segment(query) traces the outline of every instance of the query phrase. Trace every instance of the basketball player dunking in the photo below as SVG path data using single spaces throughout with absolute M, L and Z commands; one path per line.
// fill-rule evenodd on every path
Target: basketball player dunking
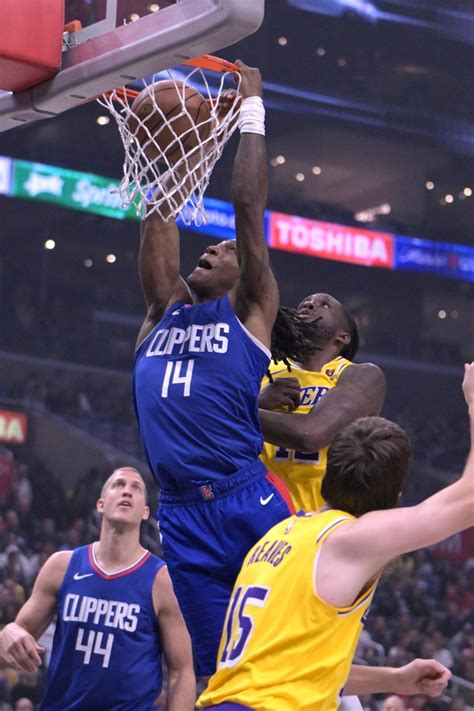
M 416 506 L 396 508 L 411 465 L 411 448 L 405 432 L 396 424 L 379 417 L 360 418 L 336 435 L 329 448 L 326 472 L 322 483 L 322 494 L 327 504 L 317 512 L 299 514 L 276 525 L 249 551 L 237 580 L 228 611 L 218 656 L 218 669 L 198 703 L 198 707 L 220 711 L 289 711 L 295 709 L 336 711 L 342 691 L 360 694 L 363 685 L 346 685 L 352 659 L 378 580 L 385 565 L 398 555 L 431 545 L 474 525 L 474 363 L 465 366 L 463 389 L 469 413 L 471 448 L 463 474 L 458 480 Z M 427 669 L 418 681 L 420 691 L 446 684 L 450 672 L 436 667 Z
M 326 466 L 327 448 L 336 434 L 358 417 L 379 415 L 385 398 L 385 378 L 380 368 L 371 363 L 353 364 L 359 343 L 358 327 L 354 319 L 343 305 L 329 294 L 317 293 L 305 297 L 296 311 L 289 310 L 295 328 L 301 328 L 316 349 L 298 362 L 290 361 L 291 373 L 284 362 L 270 365 L 270 371 L 273 381 L 270 385 L 265 377 L 260 399 L 260 420 L 265 443 L 262 455 L 263 462 L 288 485 L 297 510 L 314 511 L 322 506 L 321 485 Z
M 152 711 L 161 688 L 161 650 L 163 650 L 169 671 L 168 696 L 168 711 L 193 711 L 195 696 L 195 684 L 190 639 L 176 600 L 165 564 L 139 544 L 140 523 L 149 516 L 144 482 L 138 471 L 129 467 L 115 470 L 105 483 L 96 507 L 103 516 L 99 542 L 75 550 L 58 552 L 48 559 L 39 573 L 31 596 L 19 612 L 15 622 L 7 625 L 0 634 L 0 652 L 6 661 L 21 671 L 34 672 L 40 667 L 42 650 L 36 642 L 57 612 L 57 622 L 41 711 Z
M 186 281 L 179 274 L 179 235 L 174 219 L 166 221 L 152 212 L 144 222 L 139 260 L 140 275 L 148 311 L 138 339 L 134 375 L 134 400 L 141 434 L 149 464 L 161 491 L 158 514 L 164 553 L 175 591 L 192 639 L 198 675 L 204 678 L 214 672 L 218 645 L 228 602 L 236 576 L 247 551 L 264 532 L 294 511 L 286 488 L 258 461 L 263 442 L 258 419 L 258 392 L 270 359 L 271 332 L 279 305 L 278 288 L 270 266 L 264 231 L 264 215 L 267 193 L 267 173 L 264 134 L 264 112 L 260 72 L 237 61 L 241 78 L 242 105 L 239 121 L 241 136 L 233 170 L 232 189 L 236 221 L 236 241 L 223 242 L 207 249 Z

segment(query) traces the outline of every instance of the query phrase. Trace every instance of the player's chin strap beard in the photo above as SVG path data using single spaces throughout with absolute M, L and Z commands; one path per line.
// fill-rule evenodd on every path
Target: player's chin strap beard
M 310 322 L 304 321 L 300 321 L 300 329 L 304 337 L 310 341 L 314 338 L 319 338 L 327 335 L 328 331 L 320 322 L 322 321 L 322 316 L 319 316 Z M 314 351 L 318 350 L 322 350 L 322 348 L 318 346 L 314 345 Z

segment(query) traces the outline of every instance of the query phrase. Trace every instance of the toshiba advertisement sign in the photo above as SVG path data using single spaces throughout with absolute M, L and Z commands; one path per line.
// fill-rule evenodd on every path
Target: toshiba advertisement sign
M 314 256 L 326 259 L 372 267 L 393 268 L 393 236 L 388 233 L 370 231 L 359 228 L 312 220 L 271 212 L 269 218 L 269 246 L 277 249 Z
M 12 444 L 21 444 L 25 443 L 27 435 L 27 417 L 24 413 L 4 410 L 0 410 L 0 442 Z

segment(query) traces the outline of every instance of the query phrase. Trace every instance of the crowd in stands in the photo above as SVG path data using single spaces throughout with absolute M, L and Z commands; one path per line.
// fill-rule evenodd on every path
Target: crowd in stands
M 0 338 L 2 350 L 31 355 L 126 370 L 130 370 L 133 360 L 134 343 L 144 314 L 143 300 L 137 285 L 125 283 L 119 265 L 114 267 L 116 274 L 107 275 L 107 283 L 98 274 L 96 282 L 89 281 L 86 268 L 76 276 L 72 284 L 55 274 L 49 274 L 47 295 L 43 295 L 37 274 L 28 279 L 9 272 L 6 264 L 3 285 L 0 277 Z M 406 322 L 409 306 L 400 281 L 400 293 L 384 294 L 381 303 L 375 299 L 367 301 L 367 295 L 361 313 L 355 308 L 354 314 L 364 321 L 361 346 L 365 351 L 406 359 L 414 358 L 422 362 L 459 366 L 463 361 L 462 343 L 444 340 L 429 331 L 428 327 L 417 328 Z M 351 305 L 361 299 L 360 286 L 356 282 L 334 292 L 338 297 Z M 68 267 L 65 263 L 61 268 L 67 272 Z M 129 264 L 130 270 L 135 268 L 135 264 Z M 308 289 L 315 289 L 313 283 Z
M 63 418 L 125 452 L 138 458 L 144 457 L 137 429 L 131 394 L 131 379 L 129 374 L 114 375 L 99 371 L 90 372 L 57 367 L 40 372 L 26 366 L 24 371 L 18 371 L 17 375 L 9 373 L 8 380 L 0 377 L 0 397 L 15 402 L 23 407 L 40 407 Z M 383 410 L 384 416 L 393 419 L 406 429 L 412 443 L 416 463 L 447 474 L 458 473 L 462 468 L 468 447 L 467 428 L 462 421 L 458 421 L 459 427 L 453 427 L 453 415 L 441 412 L 433 414 L 426 408 L 407 406 L 401 408 L 390 405 Z
M 357 660 L 374 665 L 400 666 L 417 657 L 435 658 L 450 668 L 453 673 L 474 684 L 474 557 L 461 562 L 439 557 L 436 550 L 426 550 L 404 557 L 388 569 L 379 585 L 371 611 L 357 651 Z M 12 621 L 31 591 L 36 575 L 47 557 L 57 550 L 68 550 L 90 542 L 98 536 L 99 517 L 94 506 L 107 472 L 93 471 L 86 473 L 71 496 L 66 493 L 59 479 L 39 462 L 15 461 L 13 476 L 0 501 L 0 591 L 1 626 Z M 44 668 L 37 674 L 18 673 L 0 661 L 0 711 L 33 711 L 38 703 L 44 681 Z M 474 698 L 464 691 L 451 702 L 420 697 L 406 699 L 407 707 L 419 711 L 465 711 L 467 702 L 474 706 Z M 159 553 L 158 535 L 151 525 L 143 531 L 143 544 Z M 363 704 L 367 711 L 379 711 L 383 700 L 382 696 L 363 697 Z M 51 646 L 52 632 L 50 628 L 41 643 L 46 647 L 45 663 Z
M 381 582 L 357 651 L 358 660 L 374 665 L 402 665 L 417 657 L 435 657 L 474 687 L 474 556 L 474 547 L 471 542 L 471 553 L 460 558 L 445 556 L 435 549 L 407 556 L 387 570 Z M 93 540 L 97 536 L 99 522 L 94 506 L 107 471 L 88 470 L 73 489 L 66 489 L 61 479 L 39 461 L 15 462 L 13 477 L 8 486 L 0 488 L 0 593 L 3 624 L 13 620 L 19 608 L 28 596 L 35 577 L 44 560 L 55 550 L 70 549 Z M 131 403 L 129 375 L 70 367 L 33 369 L 28 364 L 23 371 L 18 365 L 7 380 L 0 379 L 0 402 L 14 403 L 16 408 L 37 408 L 54 413 L 106 440 L 107 436 L 117 448 L 143 459 Z M 414 447 L 415 465 L 404 501 L 413 504 L 433 492 L 460 472 L 468 445 L 463 427 L 453 427 L 452 415 L 416 415 L 413 407 L 388 413 L 407 429 Z M 25 676 L 0 664 L 0 711 L 24 709 L 16 700 L 29 698 L 34 705 L 41 691 L 44 674 Z M 404 707 L 418 711 L 443 711 L 448 708 L 447 701 L 417 698 L 397 701 L 401 708 L 387 708 L 382 711 L 404 711 Z M 474 693 L 463 688 L 450 703 L 449 711 L 465 711 L 467 703 L 474 708 Z M 384 697 L 373 696 L 362 699 L 367 711 L 379 711 Z M 144 531 L 146 546 L 159 551 L 156 531 L 151 527 Z
M 399 559 L 386 570 L 379 585 L 357 652 L 358 659 L 377 666 L 402 666 L 417 657 L 434 658 L 449 668 L 454 674 L 474 684 L 474 558 L 469 558 L 463 562 L 441 557 L 437 549 L 423 550 Z M 427 710 L 443 708 L 438 700 L 419 699 L 415 708 Z M 470 705 L 474 704 L 474 686 L 472 692 L 463 693 Z M 408 703 L 413 706 L 414 700 L 409 698 Z
M 64 308 L 66 296 L 49 301 L 44 309 L 33 287 L 20 284 L 2 326 L 2 349 L 32 355 L 123 369 L 121 373 L 77 367 L 30 364 L 13 369 L 0 361 L 0 401 L 17 409 L 39 409 L 56 414 L 125 452 L 143 460 L 132 404 L 130 374 L 136 325 L 124 334 L 121 326 L 112 338 L 96 324 L 96 314 L 114 304 L 127 314 L 141 314 L 142 307 L 140 293 L 126 287 L 117 292 L 113 285 L 102 285 L 86 300 L 71 297 L 70 308 Z M 474 687 L 474 558 L 460 562 L 438 557 L 435 550 L 408 556 L 387 571 L 379 587 L 357 654 L 359 659 L 375 665 L 400 665 L 418 656 L 436 658 Z M 10 486 L 0 489 L 0 587 L 1 625 L 12 621 L 29 594 L 39 568 L 51 553 L 85 544 L 97 537 L 99 521 L 94 506 L 107 471 L 87 470 L 73 491 L 66 490 L 60 478 L 35 459 L 16 462 Z M 426 477 L 427 470 L 443 475 L 445 483 L 460 471 L 467 451 L 466 428 L 440 407 L 436 413 L 425 411 L 418 401 L 416 406 L 389 406 L 383 413 L 405 427 L 414 446 L 415 468 L 405 500 L 412 504 L 439 488 L 441 477 Z M 45 672 L 31 675 L 19 674 L 0 661 L 0 711 L 33 711 L 39 701 Z M 467 703 L 474 708 L 474 693 L 464 689 L 450 702 L 416 698 L 397 701 L 399 708 L 386 707 L 382 697 L 373 696 L 362 699 L 366 711 L 440 711 L 465 711 Z M 144 532 L 147 547 L 158 550 L 157 532 L 148 527 Z M 452 364 L 462 362 L 451 353 L 446 361 Z M 407 349 L 410 339 L 399 339 Z M 389 352 L 394 347 L 390 340 L 386 340 Z

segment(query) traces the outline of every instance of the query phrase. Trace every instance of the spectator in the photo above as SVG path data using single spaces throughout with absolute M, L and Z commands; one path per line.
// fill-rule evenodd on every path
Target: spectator
M 4 577 L 11 577 L 25 588 L 29 587 L 32 579 L 32 572 L 30 560 L 22 553 L 17 544 L 11 544 L 6 548 L 5 553 L 1 556 L 0 565 L 1 570 Z
M 406 707 L 405 703 L 402 698 L 396 695 L 393 695 L 386 698 L 383 702 L 381 707 L 381 711 L 406 711 Z
M 30 698 L 24 697 L 17 699 L 12 710 L 14 711 L 35 711 L 36 705 L 32 702 Z
M 449 711 L 467 711 L 467 706 L 462 696 L 457 695 L 451 699 L 451 701 L 449 705 Z
M 459 656 L 464 649 L 470 649 L 474 650 L 474 626 L 470 622 L 466 622 L 461 629 L 453 638 L 450 645 L 450 649 L 454 656 Z
M 4 446 L 0 444 L 0 505 L 4 505 L 8 500 L 11 494 L 14 465 L 12 452 Z
M 29 673 L 23 672 L 19 672 L 19 680 L 15 686 L 13 686 L 11 693 L 11 698 L 14 705 L 18 700 L 26 698 L 33 704 L 33 708 L 40 702 L 43 686 L 43 678 L 41 672 L 33 672 Z
M 452 670 L 454 663 L 454 658 L 451 652 L 447 647 L 445 638 L 439 631 L 435 631 L 433 635 L 433 644 L 434 650 L 433 657 L 442 664 Z

